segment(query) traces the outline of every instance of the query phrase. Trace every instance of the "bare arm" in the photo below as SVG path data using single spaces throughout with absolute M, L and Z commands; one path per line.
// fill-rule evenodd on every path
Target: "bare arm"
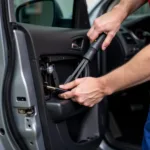
M 121 0 L 119 4 L 118 4 L 112 9 L 118 9 L 119 7 L 120 11 L 121 14 L 121 12 L 124 13 L 120 10 L 122 9 L 125 13 L 125 18 L 121 18 L 124 19 L 129 15 L 136 10 L 141 6 L 147 2 L 147 0 Z
M 126 19 L 127 16 L 137 9 L 147 1 L 145 0 L 121 0 L 120 3 L 115 6 L 112 10 L 97 18 L 95 20 L 92 26 L 87 35 L 91 41 L 91 42 L 95 40 L 100 34 L 104 32 L 105 33 L 107 34 L 107 37 L 104 42 L 102 46 L 102 49 L 105 50 L 109 45 L 114 37 L 118 31 L 122 22 Z
M 150 45 L 149 45 L 142 50 L 128 62 L 124 65 L 109 73 L 108 74 L 98 78 L 94 78 L 90 77 L 78 79 L 60 87 L 66 89 L 72 89 L 72 90 L 61 95 L 60 96 L 65 99 L 73 98 L 72 99 L 72 100 L 81 104 L 87 106 L 91 107 L 100 102 L 105 96 L 110 95 L 115 92 L 128 88 L 147 81 L 150 79 Z
M 102 77 L 103 78 L 99 78 L 101 81 L 101 79 L 105 81 L 106 85 L 106 93 L 108 93 L 110 94 L 120 90 L 125 89 L 129 87 L 131 87 L 138 84 L 148 81 L 150 78 L 150 45 L 149 45 L 142 50 L 127 63 L 121 67 Z
M 82 105 L 86 106 L 91 107 L 100 102 L 104 97 L 113 93 L 133 86 L 147 81 L 150 79 L 150 45 L 149 45 L 142 50 L 127 63 L 121 67 L 100 78 L 93 78 L 91 77 L 78 79 L 60 87 L 64 89 L 73 89 L 70 91 L 60 95 L 63 99 L 70 99 L 70 98 L 74 101 L 79 103 Z M 88 36 L 92 42 L 94 40 L 103 32 L 107 33 L 107 37 L 104 42 L 102 46 L 103 51 L 110 44 L 113 38 L 119 29 L 121 24 L 126 17 L 146 2 L 146 0 L 121 0 L 119 4 L 114 7 L 111 11 L 96 19 L 93 25 L 89 31 Z
M 125 90 L 125 89 L 133 87 L 139 85 L 148 81 L 150 81 L 150 75 L 149 77 L 136 83 L 122 89 L 119 90 Z

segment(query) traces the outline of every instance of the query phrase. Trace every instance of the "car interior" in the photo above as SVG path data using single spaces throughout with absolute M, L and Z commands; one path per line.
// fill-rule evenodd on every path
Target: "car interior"
M 149 109 L 149 82 L 139 85 L 135 86 L 126 90 L 121 91 L 114 94 L 110 96 L 108 96 L 109 114 L 109 130 L 110 136 L 108 133 L 108 139 L 111 139 L 113 136 L 113 140 L 115 140 L 118 145 L 123 144 L 125 148 L 129 149 L 131 145 L 132 149 L 140 149 L 141 147 L 143 135 L 144 127 Z M 107 50 L 107 66 L 108 72 L 120 66 L 128 61 L 146 45 L 147 45 L 146 41 L 148 40 L 147 37 L 142 38 L 136 34 L 136 33 L 135 29 L 139 30 L 140 29 L 141 31 L 141 23 L 143 24 L 143 20 L 140 22 L 139 20 L 138 24 L 132 24 L 133 22 L 132 21 L 124 24 L 124 25 L 120 30 L 118 34 L 110 46 Z M 118 43 L 124 43 L 119 41 L 123 39 L 126 44 L 125 43 L 125 47 Z M 148 30 L 144 29 L 143 25 L 142 26 L 144 31 L 141 33 L 142 35 L 145 30 L 149 32 Z M 121 38 L 118 38 L 120 35 L 121 32 Z M 146 24 L 145 25 L 149 24 L 148 23 L 148 19 Z
M 35 88 L 35 94 L 37 98 L 37 108 L 33 101 L 29 103 L 27 98 L 22 96 L 17 96 L 17 105 L 15 99 L 12 103 L 17 110 L 13 112 L 14 114 L 17 128 L 19 127 L 18 132 L 22 138 L 24 143 L 28 148 L 37 149 L 41 146 L 42 139 L 39 140 L 38 136 L 33 138 L 33 135 L 40 131 L 40 128 L 34 131 L 32 126 L 38 122 L 35 122 L 37 118 L 36 112 L 38 109 L 38 114 L 40 118 L 44 144 L 46 149 L 61 150 L 65 149 L 74 150 L 81 150 L 85 149 L 89 150 L 93 150 L 97 149 L 104 136 L 106 123 L 105 119 L 106 113 L 106 100 L 90 109 L 82 106 L 69 100 L 65 101 L 61 99 L 54 93 L 47 89 L 47 86 L 52 86 L 57 87 L 61 84 L 65 83 L 67 79 L 73 72 L 84 58 L 83 57 L 90 45 L 89 39 L 85 36 L 88 30 L 89 24 L 88 19 L 87 8 L 84 1 L 73 1 L 71 5 L 73 16 L 78 22 L 74 24 L 73 20 L 66 19 L 61 11 L 56 12 L 58 8 L 60 11 L 59 3 L 56 1 L 50 0 L 48 1 L 31 1 L 19 6 L 16 11 L 16 16 L 17 22 L 12 25 L 14 35 L 15 43 L 17 47 L 16 61 L 22 66 L 22 70 L 18 64 L 14 70 L 14 74 L 15 74 L 12 85 L 14 88 L 21 86 L 18 82 L 17 78 L 20 77 L 20 82 L 24 82 L 21 78 L 23 73 L 28 80 L 30 77 L 30 73 L 33 80 L 33 85 Z M 94 59 L 83 68 L 83 72 L 79 74 L 82 77 L 91 76 L 96 77 L 104 72 L 101 68 L 98 74 L 98 66 L 101 67 L 105 65 L 104 60 L 105 53 L 102 54 L 99 54 L 98 58 L 94 57 Z M 54 17 L 49 21 L 44 21 L 43 17 L 46 11 L 45 10 L 48 6 L 53 9 L 49 12 Z M 29 134 L 24 134 L 24 126 L 19 125 L 25 120 L 26 128 Z M 16 97 L 18 90 L 14 90 L 11 96 Z M 33 89 L 31 80 L 27 85 L 29 85 L 29 89 Z M 78 13 L 73 9 L 73 2 L 77 10 L 79 10 Z M 27 65 L 31 66 L 31 70 L 27 69 Z M 100 59 L 99 63 L 96 59 Z M 21 150 L 25 149 L 23 146 Z
M 106 135 L 106 139 L 109 139 L 113 143 L 119 147 L 123 147 L 126 149 L 141 149 L 144 127 L 149 109 L 149 102 L 150 104 L 149 95 L 149 82 L 118 92 L 108 97 L 109 111 L 109 134 Z M 120 66 L 128 61 L 145 46 L 149 43 L 149 31 L 150 33 L 149 24 L 149 13 L 148 15 L 149 9 L 145 12 L 141 10 L 145 7 L 146 9 L 148 4 L 146 4 L 139 10 L 132 15 L 127 18 L 123 23 L 118 33 L 110 46 L 107 50 L 107 71 L 109 72 L 114 69 Z M 120 36 L 121 33 L 121 38 Z M 123 42 L 122 40 L 123 37 Z
M 58 0 L 53 0 L 45 1 L 36 1 L 32 1 L 22 4 L 16 7 L 16 23 L 12 24 L 14 32 L 17 49 L 16 60 L 24 66 L 23 71 L 27 71 L 27 62 L 29 62 L 31 69 L 27 76 L 28 78 L 30 73 L 33 79 L 33 86 L 35 87 L 35 94 L 37 98 L 38 113 L 41 121 L 41 127 L 43 135 L 43 138 L 46 149 L 60 150 L 96 150 L 99 146 L 102 140 L 115 149 L 124 150 L 140 150 L 143 136 L 143 131 L 149 109 L 150 97 L 149 86 L 149 82 L 121 91 L 107 97 L 100 103 L 91 108 L 84 107 L 69 100 L 65 101 L 59 98 L 45 87 L 49 85 L 56 87 L 66 82 L 67 78 L 73 73 L 82 60 L 90 45 L 90 41 L 86 35 L 90 26 L 90 20 L 87 10 L 87 6 L 84 1 L 79 0 L 71 3 L 72 11 L 69 17 L 64 17 L 65 12 L 62 11 L 62 7 Z M 141 10 L 128 17 L 123 23 L 119 31 L 106 51 L 99 51 L 92 61 L 85 67 L 80 77 L 88 77 L 86 76 L 99 77 L 113 70 L 126 63 L 144 47 L 149 44 L 150 38 L 150 15 Z M 32 125 L 33 120 L 36 120 L 36 111 L 35 106 L 28 102 L 25 97 L 17 97 L 17 105 L 15 100 L 12 103 L 17 111 L 13 111 L 15 118 L 19 118 L 19 121 L 16 121 L 16 126 L 19 126 L 18 133 L 14 134 L 20 134 L 28 147 L 35 149 L 37 149 L 37 145 L 36 136 L 32 137 L 33 134 Z M 99 2 L 94 8 L 99 9 L 97 16 L 101 15 L 105 12 L 110 10 L 119 0 L 114 1 L 108 0 L 108 2 Z M 24 134 L 24 128 L 18 125 L 25 120 L 26 121 L 28 134 Z M 12 86 L 19 86 L 16 75 L 12 84 Z M 47 12 L 50 14 L 49 18 L 44 18 L 48 8 L 52 8 Z M 26 46 L 26 51 L 20 50 L 22 45 Z M 18 73 L 17 66 L 14 70 L 14 74 Z M 16 97 L 15 92 L 17 91 L 13 91 L 12 97 Z M 24 53 L 28 53 L 28 58 Z M 147 4 L 142 7 L 146 8 Z M 75 12 L 78 7 L 79 11 Z M 24 146 L 21 150 L 25 150 Z M 92 15 L 93 11 L 89 14 Z

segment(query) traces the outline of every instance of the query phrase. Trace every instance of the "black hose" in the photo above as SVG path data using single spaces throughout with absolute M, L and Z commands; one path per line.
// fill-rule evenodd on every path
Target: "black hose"
M 81 62 L 77 67 L 75 71 L 69 76 L 65 82 L 66 83 L 70 82 L 71 81 L 80 77 L 83 72 L 83 71 L 87 72 L 87 77 L 89 74 L 88 75 L 89 71 L 90 70 L 86 70 L 88 69 L 87 67 L 89 62 L 93 60 L 94 57 L 97 53 L 101 47 L 103 42 L 106 37 L 105 33 L 104 35 L 103 33 L 99 38 L 92 43 L 89 49 L 85 55 L 83 56 L 83 60 Z

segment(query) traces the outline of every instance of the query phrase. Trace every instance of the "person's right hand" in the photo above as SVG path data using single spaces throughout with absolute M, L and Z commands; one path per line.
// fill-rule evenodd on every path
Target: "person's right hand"
M 102 33 L 108 34 L 107 35 L 107 36 L 105 40 L 102 45 L 102 50 L 105 50 L 109 45 L 114 37 L 118 31 L 123 20 L 124 20 L 124 16 L 121 13 L 123 12 L 118 12 L 121 10 L 115 9 L 103 15 L 98 18 L 96 18 L 91 28 L 87 34 L 87 35 L 92 43 L 97 37 L 98 39 L 98 36 Z

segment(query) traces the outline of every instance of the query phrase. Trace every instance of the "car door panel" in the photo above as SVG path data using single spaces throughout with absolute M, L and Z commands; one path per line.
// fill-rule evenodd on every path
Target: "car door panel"
M 4 98 L 7 102 L 5 108 L 9 108 L 11 110 L 2 110 L 6 113 L 4 124 L 6 126 L 5 131 L 8 136 L 2 136 L 6 139 L 8 138 L 11 144 L 9 149 L 24 150 L 22 149 L 59 150 L 94 150 L 98 148 L 104 136 L 106 123 L 107 101 L 105 100 L 91 108 L 88 108 L 80 105 L 69 100 L 62 100 L 51 92 L 46 89 L 45 85 L 59 86 L 59 84 L 63 84 L 69 76 L 76 68 L 83 58 L 84 53 L 88 50 L 90 43 L 86 35 L 88 30 L 88 16 L 85 1 L 79 0 L 74 2 L 74 11 L 72 23 L 76 29 L 70 29 L 38 26 L 34 25 L 22 24 L 16 22 L 13 10 L 13 1 L 3 1 L 3 11 L 7 17 L 4 25 L 9 27 L 9 32 L 7 31 L 9 35 L 7 41 L 11 41 L 9 50 L 8 49 L 9 54 L 14 54 L 8 56 L 9 62 L 7 67 L 11 70 L 7 73 L 5 79 L 7 82 L 7 86 L 4 85 L 3 94 L 4 92 Z M 92 76 L 97 78 L 105 69 L 105 59 L 103 59 L 100 51 L 99 55 L 94 58 L 86 68 L 80 77 Z M 3 142 L 4 147 L 8 148 L 6 142 Z M 8 73 L 11 78 L 6 78 Z M 86 27 L 86 31 L 82 29 Z
M 15 24 L 13 29 L 22 31 L 25 34 L 30 62 L 34 83 L 38 106 L 38 109 L 41 120 L 42 128 L 48 127 L 48 129 L 43 129 L 43 132 L 48 132 L 43 134 L 44 137 L 48 136 L 50 140 L 52 150 L 63 149 L 78 150 L 91 149 L 95 150 L 99 145 L 103 137 L 105 130 L 105 121 L 106 105 L 106 101 L 104 101 L 94 107 L 90 109 L 82 106 L 78 104 L 74 103 L 70 100 L 66 101 L 52 95 L 48 99 L 45 91 L 43 87 L 43 79 L 41 73 L 41 69 L 43 64 L 55 65 L 55 73 L 54 78 L 58 78 L 57 82 L 53 82 L 52 85 L 58 86 L 58 84 L 64 83 L 66 79 L 73 71 L 75 69 L 82 58 L 83 55 L 86 51 L 89 45 L 89 41 L 85 35 L 86 35 L 87 30 L 60 29 L 56 28 L 35 26 L 31 25 L 21 24 Z M 92 67 L 97 65 L 97 58 L 95 57 L 94 61 L 90 63 L 89 69 L 89 74 L 84 74 L 83 76 L 89 75 L 92 76 L 98 76 L 98 72 L 96 67 Z M 72 48 L 72 43 L 78 39 L 82 40 L 74 44 L 80 45 L 76 48 Z M 81 46 L 82 41 L 84 41 L 82 47 Z
M 88 44 L 86 44 L 88 41 L 85 35 L 88 30 L 79 30 L 75 29 L 75 30 L 63 28 L 49 27 L 36 26 L 34 25 L 22 24 L 25 29 L 30 33 L 30 35 L 32 38 L 33 43 L 35 47 L 36 56 L 38 57 L 42 55 L 49 54 L 65 54 L 70 55 L 68 54 L 77 55 L 82 55 L 85 48 L 88 48 Z M 71 44 L 72 44 L 74 40 L 76 40 L 80 39 L 80 38 L 84 40 L 86 47 L 80 50 L 76 49 L 73 49 Z

